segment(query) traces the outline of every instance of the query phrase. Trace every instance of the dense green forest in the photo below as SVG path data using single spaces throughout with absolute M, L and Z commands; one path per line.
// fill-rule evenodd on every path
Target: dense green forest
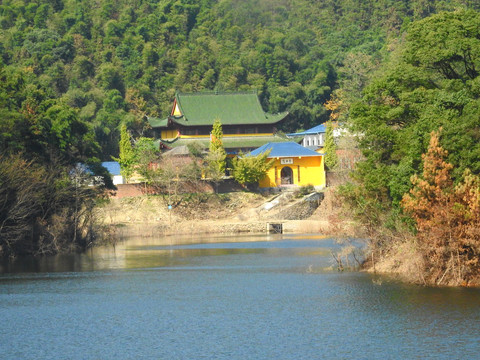
M 402 196 L 409 188 L 408 176 L 420 171 L 421 157 L 428 145 L 427 133 L 442 124 L 450 156 L 456 164 L 455 177 L 468 167 L 476 174 L 480 171 L 473 163 L 479 156 L 461 149 L 477 149 L 474 137 L 458 138 L 454 118 L 467 119 L 459 124 L 468 134 L 476 122 L 475 105 L 469 105 L 471 98 L 476 99 L 477 48 L 460 58 L 454 58 L 453 73 L 443 61 L 438 62 L 429 51 L 434 42 L 415 38 L 431 28 L 421 20 L 438 13 L 462 9 L 480 9 L 478 2 L 471 0 L 428 1 L 424 0 L 335 0 L 315 1 L 309 0 L 52 0 L 37 1 L 3 0 L 0 6 L 0 191 L 2 207 L 0 215 L 0 253 L 30 252 L 35 246 L 15 248 L 11 228 L 20 221 L 11 210 L 20 204 L 33 206 L 30 218 L 23 213 L 20 235 L 31 234 L 34 226 L 43 228 L 44 251 L 57 252 L 55 229 L 49 227 L 54 217 L 65 211 L 74 224 L 69 231 L 77 234 L 79 204 L 90 199 L 88 192 L 78 195 L 79 187 L 70 187 L 68 180 L 76 163 L 87 163 L 95 173 L 103 174 L 98 162 L 117 156 L 121 125 L 126 125 L 133 137 L 148 135 L 149 131 L 144 115 L 164 117 L 170 110 L 175 91 L 224 90 L 257 90 L 265 110 L 274 113 L 288 110 L 291 115 L 281 130 L 293 131 L 326 122 L 330 115 L 324 104 L 332 97 L 343 104 L 340 117 L 365 135 L 362 145 L 368 159 L 359 174 L 367 189 L 381 192 L 394 209 L 398 209 Z M 34 189 L 26 182 L 16 181 L 17 169 L 46 176 L 36 176 L 44 182 Z M 471 41 L 475 42 L 475 15 L 468 16 Z M 446 38 L 433 53 L 454 47 Z M 68 209 L 66 198 L 80 201 Z M 34 204 L 20 202 L 26 196 L 36 200 Z M 412 137 L 412 148 L 402 146 Z M 438 30 L 447 19 L 439 18 Z M 464 37 L 459 29 L 457 39 Z M 466 66 L 457 70 L 463 60 Z M 62 194 L 61 200 L 51 195 Z
M 309 127 L 323 122 L 329 117 L 323 105 L 334 89 L 342 86 L 350 96 L 358 96 L 370 72 L 381 63 L 388 42 L 399 37 L 406 23 L 442 10 L 451 10 L 460 6 L 473 6 L 474 1 L 371 1 L 247 0 L 243 1 L 183 0 L 142 1 L 76 0 L 27 1 L 5 0 L 0 7 L 0 53 L 2 84 L 2 99 L 15 92 L 15 100 L 2 101 L 2 109 L 17 112 L 17 120 L 10 116 L 9 125 L 2 125 L 2 150 L 22 142 L 26 131 L 38 150 L 45 150 L 41 143 L 47 141 L 52 146 L 84 156 L 96 153 L 104 160 L 110 160 L 110 155 L 117 155 L 120 123 L 124 122 L 136 134 L 144 134 L 146 124 L 142 121 L 143 115 L 165 116 L 170 109 L 175 91 L 228 90 L 257 89 L 266 111 L 274 113 L 288 110 L 292 115 L 283 130 L 290 131 Z M 27 121 L 26 126 L 18 126 L 16 121 Z

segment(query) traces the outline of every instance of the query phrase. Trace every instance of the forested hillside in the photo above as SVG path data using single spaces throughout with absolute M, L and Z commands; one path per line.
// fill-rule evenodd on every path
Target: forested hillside
M 335 88 L 343 86 L 350 96 L 358 96 L 370 71 L 380 64 L 386 40 L 399 37 L 405 21 L 422 18 L 438 11 L 473 5 L 474 1 L 385 1 L 229 0 L 162 0 L 158 1 L 124 0 L 66 0 L 34 1 L 4 0 L 0 6 L 1 107 L 3 112 L 9 110 L 9 126 L 1 125 L 1 146 L 3 150 L 25 140 L 25 135 L 37 145 L 31 150 L 38 151 L 44 141 L 58 148 L 86 156 L 95 151 L 105 160 L 118 153 L 119 124 L 124 122 L 138 135 L 145 131 L 142 115 L 165 116 L 169 110 L 175 91 L 224 90 L 257 89 L 266 111 L 274 113 L 289 110 L 293 115 L 283 129 L 291 131 L 320 123 L 328 119 L 323 105 Z

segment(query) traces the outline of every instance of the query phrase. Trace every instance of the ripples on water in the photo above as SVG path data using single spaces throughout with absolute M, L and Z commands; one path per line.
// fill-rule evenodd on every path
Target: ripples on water
M 0 315 L 3 321 L 0 333 L 0 359 L 322 359 L 477 359 L 480 348 L 480 291 L 473 289 L 426 288 L 406 285 L 384 279 L 373 282 L 371 275 L 360 273 L 338 273 L 331 269 L 332 261 L 329 251 L 336 246 L 333 240 L 314 237 L 242 238 L 214 239 L 222 243 L 171 245 L 163 239 L 151 240 L 133 239 L 114 249 L 96 249 L 88 254 L 2 264 L 0 278 Z

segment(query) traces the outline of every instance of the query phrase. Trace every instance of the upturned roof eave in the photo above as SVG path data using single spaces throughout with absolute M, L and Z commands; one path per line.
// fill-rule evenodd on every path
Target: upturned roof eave
M 147 120 L 149 124 L 152 128 L 157 128 L 168 127 L 168 118 L 164 119 L 157 118 L 153 117 L 147 117 Z

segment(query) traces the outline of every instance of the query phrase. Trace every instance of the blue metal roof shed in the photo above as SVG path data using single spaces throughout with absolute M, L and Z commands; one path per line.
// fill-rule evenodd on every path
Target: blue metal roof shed
M 311 150 L 306 148 L 294 142 L 284 142 L 280 143 L 268 143 L 250 152 L 247 156 L 256 156 L 260 154 L 264 153 L 270 150 L 269 158 L 282 157 L 298 157 L 319 156 L 324 155 Z
M 303 132 L 286 134 L 287 137 L 303 136 L 308 135 L 314 135 L 327 132 L 326 131 L 326 128 L 324 124 L 320 124 L 310 129 L 303 131 Z

